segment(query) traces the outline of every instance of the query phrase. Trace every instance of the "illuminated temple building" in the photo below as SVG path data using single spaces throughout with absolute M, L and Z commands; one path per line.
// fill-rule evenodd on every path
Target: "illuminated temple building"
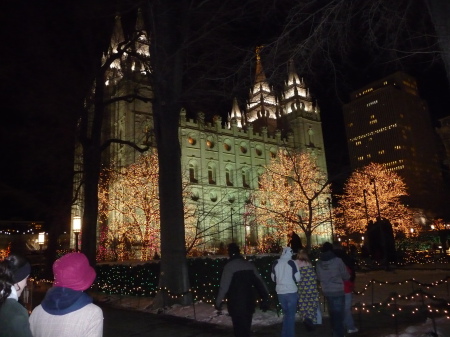
M 442 201 L 442 191 L 443 181 L 440 168 L 435 134 L 432 127 L 427 104 L 419 95 L 417 83 L 413 77 L 401 72 L 397 72 L 387 77 L 374 82 L 352 93 L 349 104 L 344 105 L 344 117 L 350 160 L 352 170 L 363 167 L 373 162 L 382 164 L 386 169 L 394 171 L 402 177 L 407 186 L 407 191 L 409 195 L 405 201 L 411 207 L 433 212 L 437 209 Z
M 296 74 L 293 62 L 287 67 L 283 93 L 275 94 L 264 74 L 261 61 L 257 55 L 255 78 L 245 110 L 240 108 L 236 99 L 231 103 L 228 116 L 222 119 L 213 111 L 206 115 L 215 117 L 207 120 L 205 113 L 197 113 L 194 119 L 189 118 L 186 111 L 182 109 L 179 124 L 179 139 L 181 147 L 181 158 L 182 172 L 191 185 L 192 194 L 189 202 L 193 203 L 207 215 L 199 222 L 211 234 L 206 248 L 218 249 L 219 245 L 234 241 L 243 247 L 245 238 L 255 243 L 264 234 L 255 223 L 247 223 L 244 217 L 244 210 L 252 191 L 258 188 L 258 176 L 281 147 L 306 150 L 315 154 L 320 168 L 327 173 L 321 122 L 320 111 L 303 80 Z M 138 144 L 150 144 L 154 146 L 152 106 L 151 101 L 147 102 L 136 100 L 132 102 L 119 101 L 110 107 L 109 119 L 105 126 L 104 138 L 118 138 Z M 106 87 L 107 97 L 114 97 L 132 92 L 136 80 L 145 83 L 146 68 L 129 58 L 116 59 L 107 76 Z M 129 146 L 113 143 L 105 153 L 103 161 L 106 166 L 113 161 L 117 167 L 125 167 L 136 161 L 140 154 Z M 123 39 L 120 18 L 118 18 L 109 50 L 112 54 Z M 147 54 L 149 49 L 142 39 L 140 44 L 135 49 Z M 147 95 L 151 98 L 152 90 L 148 83 Z M 315 242 L 322 242 L 324 238 L 313 236 Z

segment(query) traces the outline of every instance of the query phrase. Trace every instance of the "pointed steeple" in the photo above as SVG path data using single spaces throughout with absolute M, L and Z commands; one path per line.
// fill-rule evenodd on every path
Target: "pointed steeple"
M 246 120 L 249 122 L 253 122 L 259 118 L 269 118 L 276 119 L 276 98 L 265 76 L 260 56 L 261 47 L 256 47 L 256 65 L 255 82 L 251 91 L 250 91 L 248 107 L 246 115 L 247 116 Z
M 120 43 L 124 41 L 124 34 L 122 26 L 120 14 L 115 17 L 115 21 L 113 31 L 108 49 L 104 54 L 102 58 L 102 63 L 105 63 L 110 57 L 118 52 L 118 47 Z M 115 59 L 110 66 L 110 71 L 108 71 L 106 75 L 105 84 L 108 85 L 115 83 L 118 80 L 123 77 L 121 62 L 121 59 Z M 123 57 L 127 57 L 125 53 Z
M 118 45 L 125 40 L 124 35 L 120 14 L 115 17 L 115 23 L 113 33 L 111 38 L 110 47 L 110 52 L 114 54 L 118 52 Z
M 300 80 L 296 72 L 294 63 L 292 59 L 289 61 L 288 70 L 288 78 L 287 85 L 299 85 L 303 84 L 303 81 L 300 81 Z
M 236 121 L 238 127 L 241 128 L 242 128 L 243 124 L 244 124 L 243 117 L 241 110 L 239 107 L 238 102 L 236 96 L 233 100 L 233 104 L 232 107 L 231 112 L 228 117 L 228 120 L 230 127 L 233 120 Z
M 256 63 L 255 80 L 255 84 L 266 82 L 266 77 L 262 66 L 261 57 L 260 53 L 263 48 L 263 46 L 258 46 L 256 49 Z
M 135 48 L 137 53 L 147 57 L 151 56 L 150 55 L 149 45 L 149 41 L 145 28 L 144 21 L 142 11 L 141 9 L 138 9 L 137 18 L 135 28 L 136 31 L 138 31 L 142 32 L 142 35 L 141 35 L 136 43 Z
M 290 60 L 288 66 L 288 76 L 287 80 L 285 84 L 283 95 L 283 112 L 287 114 L 298 110 L 313 111 L 313 106 L 309 92 L 309 90 L 306 86 L 304 82 L 303 78 L 300 79 L 296 71 L 295 66 L 293 60 Z

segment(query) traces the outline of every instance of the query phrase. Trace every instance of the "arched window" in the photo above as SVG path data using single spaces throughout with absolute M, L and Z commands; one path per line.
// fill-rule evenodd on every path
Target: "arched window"
M 226 181 L 226 185 L 229 186 L 233 186 L 233 168 L 231 166 L 227 166 L 225 170 Z
M 276 158 L 277 152 L 276 148 L 272 147 L 271 149 L 270 147 L 270 154 L 271 158 Z
M 215 185 L 216 183 L 216 172 L 215 165 L 213 164 L 209 164 L 208 167 L 208 180 L 209 184 Z
M 189 164 L 189 179 L 191 183 L 198 183 L 198 167 L 196 162 L 191 161 Z
M 249 170 L 247 169 L 243 169 L 242 172 L 242 183 L 244 188 L 250 188 L 250 183 Z

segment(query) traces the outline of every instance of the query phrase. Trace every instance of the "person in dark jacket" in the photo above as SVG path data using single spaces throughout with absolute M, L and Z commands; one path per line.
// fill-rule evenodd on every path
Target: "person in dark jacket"
M 298 234 L 295 233 L 295 231 L 291 231 L 291 233 L 287 236 L 289 237 L 288 248 L 289 246 L 292 250 L 294 254 L 297 254 L 303 247 L 301 240 L 301 239 Z
M 20 304 L 18 300 L 27 284 L 27 280 L 31 271 L 31 267 L 28 261 L 19 255 L 12 254 L 0 263 L 0 336 L 5 337 L 30 337 L 32 336 L 28 319 L 28 313 L 25 307 Z
M 251 333 L 251 325 L 256 301 L 253 289 L 255 287 L 262 300 L 261 307 L 263 311 L 267 310 L 269 295 L 268 289 L 266 285 L 255 266 L 250 262 L 244 259 L 240 253 L 239 247 L 234 243 L 228 244 L 228 253 L 230 258 L 224 268 L 221 278 L 219 290 L 215 303 L 215 307 L 218 311 L 222 311 L 222 303 L 225 297 L 227 298 L 227 309 L 232 319 L 234 332 L 234 337 L 249 337 Z

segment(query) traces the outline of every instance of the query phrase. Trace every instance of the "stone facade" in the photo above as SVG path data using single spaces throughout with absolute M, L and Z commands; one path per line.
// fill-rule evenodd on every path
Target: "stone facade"
M 266 80 L 259 56 L 257 56 L 256 76 L 245 111 L 241 111 L 236 101 L 230 102 L 231 108 L 228 117 L 215 116 L 212 121 L 206 121 L 204 113 L 197 113 L 196 119 L 188 119 L 185 109 L 181 110 L 179 125 L 179 139 L 181 147 L 181 161 L 182 169 L 192 188 L 191 204 L 202 210 L 203 217 L 198 223 L 211 234 L 204 244 L 211 248 L 218 248 L 219 244 L 234 241 L 243 246 L 245 236 L 255 243 L 262 234 L 263 230 L 249 224 L 245 216 L 245 206 L 248 202 L 252 192 L 258 188 L 258 176 L 263 172 L 263 168 L 277 152 L 279 147 L 307 150 L 315 154 L 320 168 L 327 173 L 320 114 L 320 110 L 312 98 L 304 82 L 296 74 L 293 63 L 289 63 L 284 90 L 281 94 L 276 95 Z M 139 145 L 155 147 L 151 99 L 153 95 L 150 84 L 146 84 L 146 71 L 135 64 L 130 65 L 131 57 L 118 63 L 111 70 L 105 87 L 108 97 L 117 97 L 131 93 L 139 82 L 140 92 L 151 98 L 147 103 L 139 99 L 131 102 L 121 101 L 111 105 L 107 114 L 108 119 L 104 129 L 104 139 L 113 138 L 129 141 Z M 128 145 L 112 143 L 108 150 L 104 152 L 103 163 L 107 166 L 114 162 L 117 167 L 125 167 L 133 163 L 140 154 Z M 111 51 L 120 42 L 120 23 L 118 21 L 111 45 Z M 207 114 L 213 116 L 214 112 Z

